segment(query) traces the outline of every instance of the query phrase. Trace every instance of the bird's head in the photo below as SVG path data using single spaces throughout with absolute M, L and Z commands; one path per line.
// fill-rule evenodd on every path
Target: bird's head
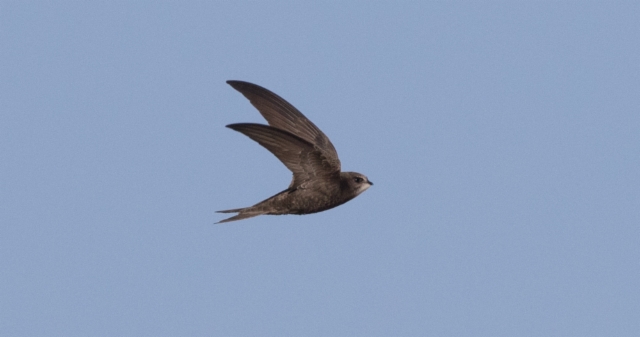
M 354 191 L 354 196 L 358 195 L 366 190 L 374 184 L 364 175 L 356 172 L 341 172 L 341 181 L 349 190 Z

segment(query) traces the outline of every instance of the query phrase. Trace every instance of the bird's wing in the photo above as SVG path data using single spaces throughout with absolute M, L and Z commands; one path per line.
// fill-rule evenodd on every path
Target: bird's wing
M 246 97 L 250 102 L 262 115 L 267 121 L 270 126 L 285 131 L 298 137 L 314 145 L 318 150 L 322 152 L 325 159 L 335 170 L 340 171 L 341 166 L 337 152 L 327 136 L 298 110 L 292 105 L 285 100 L 274 93 L 260 86 L 248 82 L 238 81 L 227 81 L 227 83 Z
M 295 187 L 306 181 L 317 179 L 339 179 L 339 169 L 336 169 L 334 164 L 330 162 L 323 152 L 318 147 L 299 137 L 288 132 L 266 125 L 246 123 L 239 123 L 226 126 L 245 135 L 257 142 L 275 155 L 287 168 L 293 172 L 293 179 L 291 187 Z

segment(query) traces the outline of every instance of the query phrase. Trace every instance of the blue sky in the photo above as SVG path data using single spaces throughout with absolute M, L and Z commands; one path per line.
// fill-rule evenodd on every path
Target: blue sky
M 640 336 L 640 5 L 635 2 L 437 2 L 138 2 L 5 2 L 0 5 L 0 299 L 0 336 Z M 271 89 L 297 107 L 328 135 L 340 154 L 343 170 L 365 173 L 376 185 L 346 205 L 318 214 L 303 216 L 264 216 L 222 225 L 216 210 L 249 206 L 284 189 L 290 183 L 290 172 L 270 153 L 246 137 L 223 126 L 240 122 L 265 123 L 248 101 L 224 82 L 230 79 L 250 81 Z

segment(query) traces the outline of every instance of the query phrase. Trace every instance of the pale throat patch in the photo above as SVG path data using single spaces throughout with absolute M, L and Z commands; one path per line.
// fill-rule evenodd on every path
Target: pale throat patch
M 371 185 L 367 183 L 363 183 L 365 184 L 361 184 L 356 191 L 356 192 L 358 195 L 365 191 L 366 190 L 370 187 L 371 187 Z

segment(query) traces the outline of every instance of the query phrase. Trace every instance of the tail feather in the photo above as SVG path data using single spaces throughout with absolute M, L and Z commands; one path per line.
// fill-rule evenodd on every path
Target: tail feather
M 217 224 L 234 221 L 240 220 L 257 216 L 264 214 L 262 213 L 241 213 L 234 216 L 220 221 L 215 224 Z
M 267 214 L 282 214 L 280 213 L 272 213 L 273 208 L 271 204 L 274 199 L 280 198 L 284 198 L 283 194 L 288 193 L 292 191 L 291 189 L 286 189 L 273 196 L 262 201 L 254 205 L 249 207 L 233 209 L 217 211 L 217 213 L 240 213 L 236 215 L 218 222 L 216 223 L 222 223 L 240 220 L 257 216 Z
M 216 224 L 234 221 L 240 220 L 257 216 L 264 214 L 264 212 L 257 211 L 251 207 L 246 207 L 248 208 L 243 208 L 233 209 L 227 210 L 217 211 L 217 213 L 240 213 L 232 217 L 222 220 L 216 223 Z
M 246 208 L 239 208 L 237 209 L 232 209 L 226 210 L 216 211 L 216 213 L 236 213 L 240 212 Z

